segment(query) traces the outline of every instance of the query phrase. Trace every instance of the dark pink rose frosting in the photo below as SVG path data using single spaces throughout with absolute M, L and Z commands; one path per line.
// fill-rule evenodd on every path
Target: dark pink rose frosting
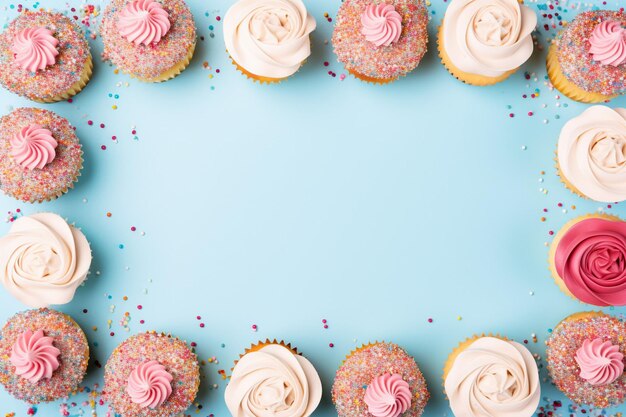
M 398 417 L 409 409 L 412 395 L 409 385 L 399 374 L 392 374 L 386 373 L 375 378 L 368 386 L 365 393 L 364 400 L 368 407 L 369 413 L 376 417 Z
M 619 306 L 626 305 L 626 222 L 616 221 L 600 218 L 589 218 L 578 222 L 568 229 L 559 242 L 556 249 L 554 261 L 557 273 L 572 294 L 580 301 L 598 306 Z

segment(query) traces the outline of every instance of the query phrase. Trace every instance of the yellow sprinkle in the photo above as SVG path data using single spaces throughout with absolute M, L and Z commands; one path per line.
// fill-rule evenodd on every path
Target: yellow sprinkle
M 211 79 L 215 78 L 214 77 L 214 75 L 213 74 L 209 74 L 208 78 Z
M 116 110 L 118 108 L 117 105 L 113 105 L 112 108 L 114 110 Z
M 458 316 L 457 319 L 459 321 L 463 320 L 462 319 L 462 316 Z
M 97 326 L 93 326 L 92 329 L 93 331 L 97 331 Z

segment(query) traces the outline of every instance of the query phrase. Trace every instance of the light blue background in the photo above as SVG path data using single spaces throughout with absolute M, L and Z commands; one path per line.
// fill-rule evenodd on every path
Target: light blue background
M 85 150 L 85 168 L 76 188 L 52 204 L 28 205 L 0 195 L 0 208 L 4 213 L 20 208 L 25 215 L 44 210 L 56 212 L 80 225 L 93 246 L 92 275 L 70 304 L 58 308 L 72 315 L 84 328 L 93 348 L 87 387 L 102 381 L 102 370 L 93 366 L 94 360 L 104 364 L 113 348 L 131 334 L 151 329 L 169 332 L 196 344 L 201 360 L 216 356 L 220 363 L 203 366 L 205 379 L 197 402 L 204 407 L 195 416 L 228 416 L 222 397 L 225 384 L 217 370 L 230 368 L 234 359 L 251 343 L 269 336 L 292 342 L 314 363 L 324 381 L 324 399 L 315 416 L 336 416 L 329 397 L 335 371 L 347 352 L 366 341 L 385 340 L 399 343 L 413 355 L 426 375 L 432 395 L 425 417 L 451 415 L 441 388 L 441 371 L 446 356 L 458 342 L 476 333 L 496 332 L 518 340 L 540 338 L 528 348 L 542 356 L 547 330 L 571 312 L 590 308 L 563 295 L 550 278 L 546 263 L 548 230 L 556 230 L 569 219 L 604 206 L 575 197 L 561 185 L 552 165 L 556 141 L 562 123 L 585 108 L 550 91 L 545 82 L 544 51 L 536 50 L 532 60 L 506 82 L 487 88 L 468 87 L 451 77 L 438 61 L 434 40 L 421 66 L 406 78 L 386 86 L 372 86 L 349 77 L 340 82 L 343 68 L 336 61 L 329 42 L 333 25 L 323 18 L 324 11 L 334 17 L 341 2 L 328 0 L 306 1 L 319 26 L 312 36 L 313 55 L 297 75 L 279 85 L 265 86 L 248 81 L 231 66 L 224 49 L 220 21 L 230 0 L 189 0 L 201 36 L 192 65 L 178 78 L 160 85 L 140 84 L 100 61 L 101 38 L 91 42 L 96 68 L 91 82 L 73 103 L 45 104 L 74 123 Z M 27 408 L 0 389 L 0 412 L 25 416 Z M 25 307 L 0 290 L 0 322 Z M 33 104 L 3 90 L 0 94 L 1 112 Z M 431 39 L 447 5 L 438 0 L 431 7 Z M 39 6 L 70 10 L 63 0 L 42 0 Z M 58 415 L 59 403 L 38 408 L 40 416 Z M 590 6 L 566 1 L 569 17 Z M 71 415 L 92 412 L 79 403 L 88 397 L 81 393 Z M 544 380 L 544 396 L 565 400 Z M 4 24 L 17 14 L 6 6 L 0 12 Z M 131 317 L 128 332 L 118 323 L 127 310 Z M 538 43 L 545 47 L 548 36 L 542 28 Z M 619 8 L 620 1 L 609 0 L 606 8 Z M 608 210 L 626 217 L 623 206 Z M 535 11 L 546 3 L 527 2 Z M 623 97 L 610 105 L 626 107 Z M 323 329 L 321 319 L 328 319 L 329 329 Z M 528 81 L 523 71 L 536 72 Z M 539 88 L 540 98 L 529 98 Z M 0 222 L 2 234 L 10 227 Z M 138 140 L 130 132 L 136 125 Z M 100 416 L 107 407 L 97 407 Z

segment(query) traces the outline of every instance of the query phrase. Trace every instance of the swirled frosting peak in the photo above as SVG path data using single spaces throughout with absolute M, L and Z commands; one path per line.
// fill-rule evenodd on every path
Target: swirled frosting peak
M 391 4 L 379 3 L 381 4 L 371 4 L 367 6 L 361 17 L 362 28 L 361 32 L 369 42 L 371 42 L 377 46 L 388 46 L 398 41 L 401 35 L 402 29 L 402 17 Z
M 151 360 L 139 365 L 132 371 L 128 379 L 126 390 L 132 401 L 137 404 L 142 408 L 147 408 L 155 409 L 162 405 L 170 396 L 172 392 L 172 388 L 171 384 L 173 379 L 172 375 L 166 370 L 165 366 L 155 360 Z
M 456 357 L 445 379 L 444 385 L 453 412 L 456 417 L 531 417 L 536 410 L 540 399 L 540 385 L 537 365 L 531 353 L 521 344 L 492 337 L 482 337 L 473 342 Z
M 90 247 L 84 235 L 77 229 L 69 225 L 58 215 L 51 213 L 40 213 L 22 217 L 14 221 L 8 234 L 0 239 L 0 280 L 8 292 L 24 304 L 33 307 L 46 307 L 52 304 L 65 304 L 72 299 L 77 288 L 86 278 L 91 261 Z
M 169 30 L 171 26 L 168 13 L 158 1 L 154 0 L 135 0 L 128 3 L 124 9 L 120 12 L 118 23 L 118 28 L 121 35 L 129 41 L 137 45 L 142 44 L 147 46 L 158 43 L 165 35 Z
M 224 39 L 229 54 L 236 63 L 251 73 L 260 76 L 272 78 L 285 78 L 295 73 L 300 67 L 302 63 L 311 53 L 309 35 L 316 27 L 315 19 L 308 13 L 304 4 L 301 0 L 238 0 L 227 12 L 224 18 Z
M 606 385 L 612 383 L 622 375 L 624 370 L 623 355 L 619 350 L 619 346 L 613 344 L 609 341 L 604 341 L 601 339 L 597 338 L 592 340 L 584 340 L 582 346 L 577 350 L 575 359 L 580 368 L 580 377 L 584 379 L 592 385 Z
M 554 254 L 554 264 L 557 273 L 567 288 L 576 298 L 585 303 L 602 306 L 626 305 L 626 222 L 611 219 L 594 217 L 580 220 L 567 229 L 558 242 Z
M 448 7 L 445 14 L 443 29 L 443 44 L 447 54 L 454 65 L 464 72 L 491 77 L 498 77 L 509 71 L 517 68 L 529 58 L 533 50 L 533 42 L 531 34 L 535 27 L 537 22 L 536 14 L 529 8 L 520 4 L 517 0 L 453 0 Z
M 54 338 L 45 336 L 43 330 L 39 330 L 34 332 L 27 330 L 19 336 L 13 345 L 10 357 L 11 362 L 15 368 L 15 374 L 16 374 L 32 383 L 36 383 L 43 379 L 50 379 L 54 371 L 60 367 L 58 358 L 60 354 L 60 350 L 53 345 Z
M 237 363 L 233 370 L 230 382 L 225 390 L 225 400 L 232 417 L 279 417 L 283 416 L 296 417 L 306 417 L 312 414 L 318 405 L 321 399 L 322 388 L 320 379 L 313 365 L 305 358 L 278 344 L 269 344 L 256 351 L 245 354 Z
M 620 22 L 608 20 L 605 20 L 597 25 L 594 29 L 589 40 L 590 45 L 589 52 L 592 56 L 594 60 L 599 62 L 604 65 L 618 66 L 626 62 L 626 29 L 622 27 Z
M 59 145 L 54 138 L 51 131 L 37 124 L 33 124 L 25 127 L 10 139 L 11 151 L 11 155 L 19 165 L 30 170 L 43 168 L 54 160 L 56 153 L 55 148 Z
M 375 378 L 368 386 L 365 393 L 364 400 L 368 407 L 368 411 L 375 417 L 398 417 L 410 408 L 412 394 L 408 383 L 398 374 L 392 374 L 386 373 Z
M 52 31 L 43 27 L 37 27 L 33 28 L 28 28 L 18 32 L 13 40 L 11 50 L 15 55 L 15 61 L 20 68 L 32 72 L 43 69 L 56 63 L 56 58 L 59 53 L 57 49 L 58 41 L 54 36 Z
M 560 172 L 571 185 L 582 194 L 596 201 L 611 202 L 626 200 L 626 109 L 617 108 L 613 109 L 602 105 L 598 105 L 590 107 L 579 115 L 571 119 L 563 126 L 558 140 L 557 157 Z

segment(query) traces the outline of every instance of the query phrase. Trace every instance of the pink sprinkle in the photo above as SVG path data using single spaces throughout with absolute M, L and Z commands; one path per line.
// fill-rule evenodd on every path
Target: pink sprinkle
M 433 319 L 432 318 L 428 318 L 428 322 L 431 323 L 433 322 Z
M 551 230 L 547 233 L 550 235 L 554 235 L 554 231 Z
M 323 324 L 327 323 L 327 320 L 326 319 L 322 319 L 322 323 L 325 323 Z
M 253 324 L 252 326 L 252 330 L 255 331 L 257 331 L 258 328 L 256 324 Z
M 88 125 L 92 126 L 90 125 L 93 125 L 93 121 L 92 120 L 88 120 L 87 124 L 88 122 Z
M 142 305 L 138 305 L 137 308 L 138 310 L 142 310 L 143 306 L 142 308 Z
M 114 136 L 112 136 L 112 140 L 115 141 L 117 140 L 117 138 L 114 134 Z
M 216 16 L 216 20 L 219 21 L 221 21 L 221 17 L 220 16 Z
M 529 113 L 528 111 L 528 116 L 533 116 L 533 112 L 531 110 Z
M 196 318 L 198 319 L 196 320 L 201 320 L 201 316 L 198 315 Z
M 514 116 L 514 113 L 510 113 L 509 116 L 511 118 L 515 117 Z
M 144 324 L 146 322 L 143 320 L 144 319 L 140 320 L 140 324 Z
M 339 78 L 340 78 L 341 82 L 342 81 L 346 78 L 346 75 L 345 74 L 341 74 Z
M 205 327 L 205 324 L 204 323 L 200 323 L 200 327 L 203 328 Z
M 134 232 L 135 230 L 136 232 L 136 227 L 132 226 L 131 226 L 130 230 Z
M 105 124 L 101 123 L 100 126 L 102 128 L 106 127 L 105 126 Z
M 102 150 L 106 150 L 106 148 L 107 150 L 106 145 L 102 145 L 101 148 Z
M 324 329 L 328 329 L 329 326 L 326 324 L 322 327 L 324 327 Z
M 334 347 L 334 344 L 333 343 L 329 343 L 329 347 L 332 348 Z

